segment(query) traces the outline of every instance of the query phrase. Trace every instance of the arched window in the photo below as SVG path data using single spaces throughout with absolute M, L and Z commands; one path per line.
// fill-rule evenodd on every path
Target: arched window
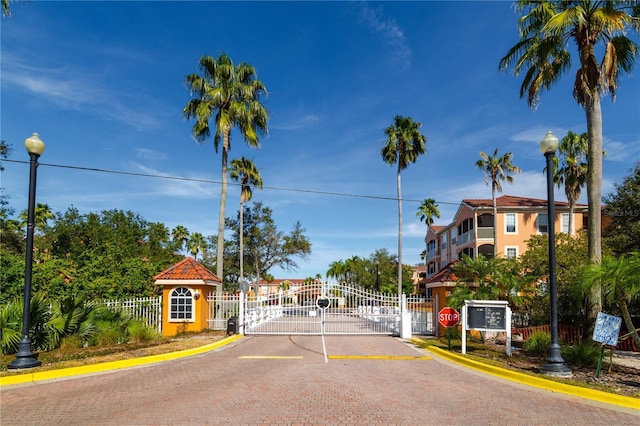
M 190 322 L 194 321 L 194 316 L 193 295 L 190 289 L 183 287 L 179 287 L 172 290 L 170 294 L 170 304 L 169 321 L 185 321 Z

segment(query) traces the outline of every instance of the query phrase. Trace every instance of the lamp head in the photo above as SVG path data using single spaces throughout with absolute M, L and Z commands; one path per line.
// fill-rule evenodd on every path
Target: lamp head
M 551 131 L 547 131 L 546 135 L 540 143 L 540 149 L 543 154 L 551 153 L 556 151 L 559 145 L 559 141 L 557 137 L 553 135 Z
M 45 145 L 43 141 L 39 137 L 38 133 L 33 133 L 30 137 L 25 140 L 25 147 L 29 153 L 37 154 L 38 156 L 42 154 L 45 149 Z

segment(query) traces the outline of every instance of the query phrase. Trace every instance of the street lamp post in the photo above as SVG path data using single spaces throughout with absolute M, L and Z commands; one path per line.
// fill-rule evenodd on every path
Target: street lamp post
M 380 284 L 379 261 L 376 261 L 376 291 L 380 291 Z
M 34 223 L 36 180 L 36 174 L 39 156 L 44 152 L 45 145 L 37 133 L 33 133 L 32 136 L 25 140 L 25 145 L 30 157 L 30 170 L 28 204 L 27 235 L 25 267 L 25 279 L 23 313 L 21 339 L 16 357 L 8 366 L 9 369 L 22 369 L 35 367 L 41 364 L 36 358 L 31 349 L 31 341 L 29 337 L 30 321 L 30 312 L 31 290 L 33 255 Z
M 548 236 L 549 276 L 548 280 L 551 311 L 551 342 L 546 364 L 542 366 L 542 370 L 545 374 L 557 376 L 571 376 L 571 370 L 565 365 L 562 357 L 558 340 L 558 322 L 557 299 L 556 270 L 555 247 L 555 211 L 553 185 L 554 165 L 554 157 L 559 143 L 558 139 L 549 130 L 543 139 L 540 143 L 540 148 L 546 158 L 547 190 L 548 204 L 547 208 Z

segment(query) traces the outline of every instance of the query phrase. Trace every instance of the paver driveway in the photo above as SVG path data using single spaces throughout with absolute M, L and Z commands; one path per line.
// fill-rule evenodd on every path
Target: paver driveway
M 350 424 L 354 425 L 393 424 L 422 425 L 515 424 L 640 425 L 640 412 L 531 388 L 459 367 L 437 358 L 398 339 L 384 336 L 326 336 L 326 348 L 330 357 L 326 363 L 320 336 L 270 336 L 244 338 L 227 347 L 206 354 L 144 367 L 61 381 L 5 388 L 1 392 L 1 425 L 67 425 L 248 424 Z

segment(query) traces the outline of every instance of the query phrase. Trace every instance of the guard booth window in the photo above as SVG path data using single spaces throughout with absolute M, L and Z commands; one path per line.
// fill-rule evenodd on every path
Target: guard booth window
M 194 321 L 193 310 L 193 299 L 191 290 L 184 287 L 178 287 L 171 292 L 170 297 L 170 315 L 169 317 L 170 321 Z

